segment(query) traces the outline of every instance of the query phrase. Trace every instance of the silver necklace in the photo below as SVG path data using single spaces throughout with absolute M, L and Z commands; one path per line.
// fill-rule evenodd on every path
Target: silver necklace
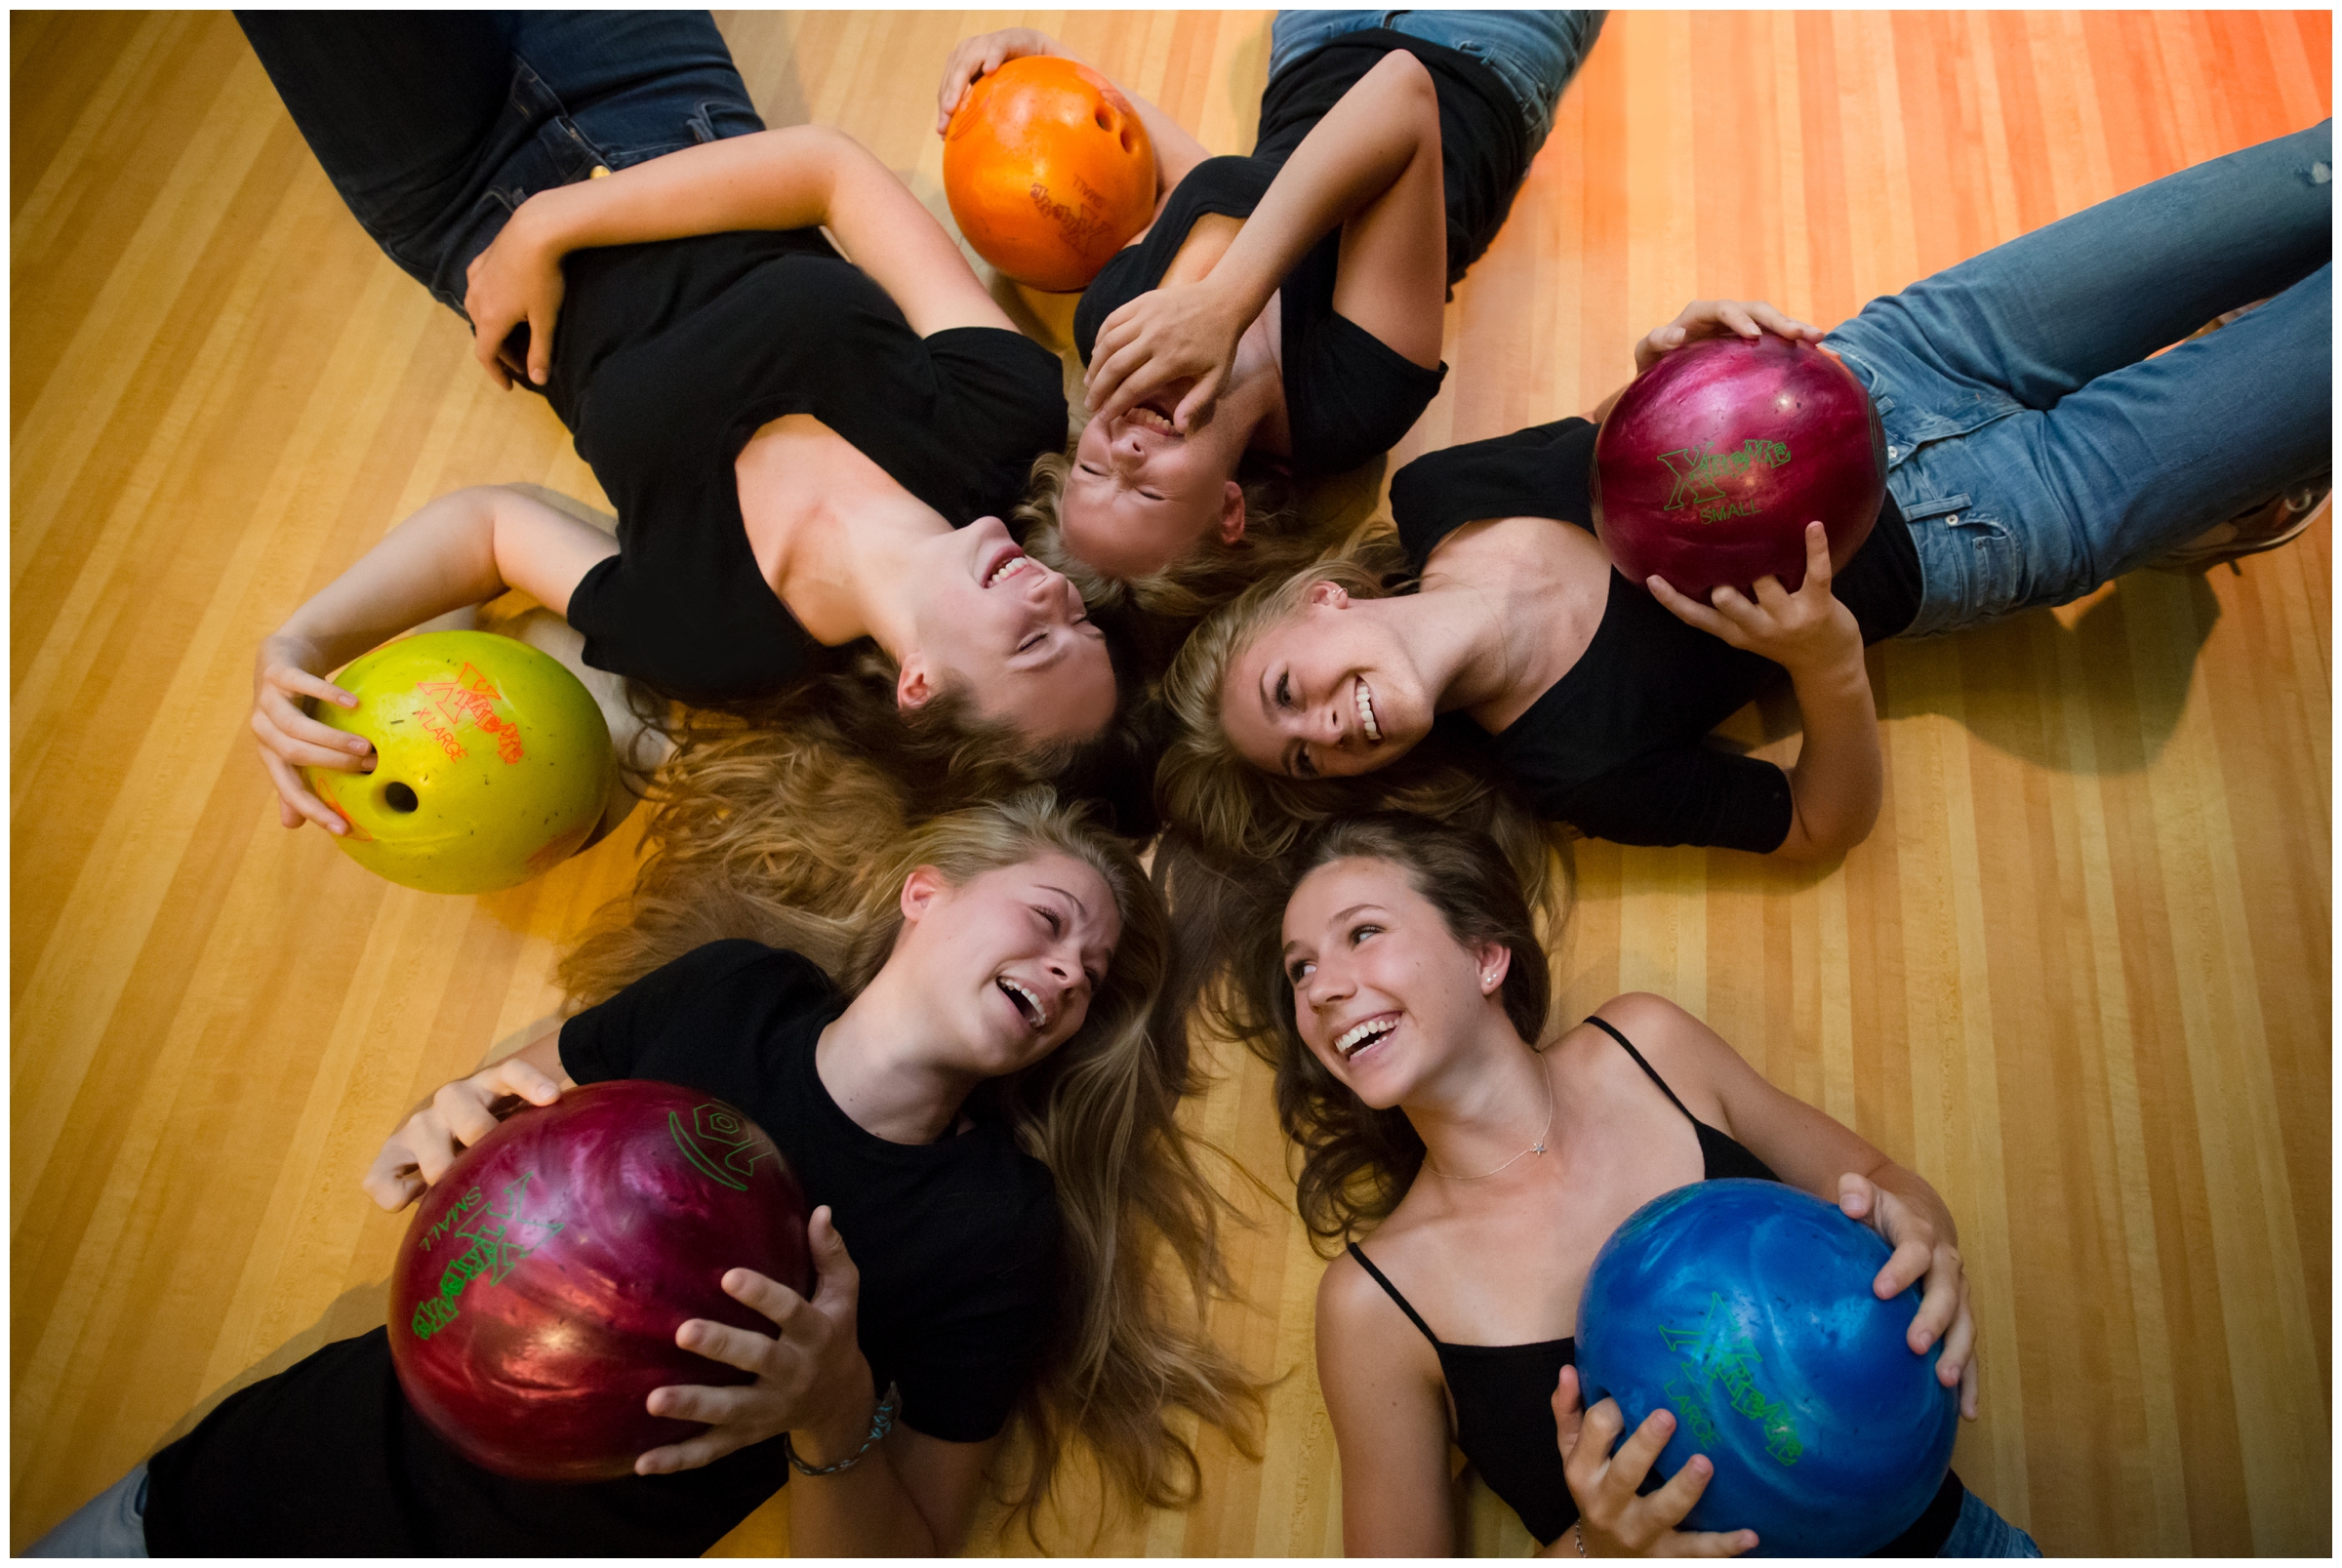
M 1540 1056 L 1537 1063 L 1548 1093 L 1548 1111 L 1544 1126 L 1533 1144 L 1490 1171 L 1474 1176 L 1459 1177 L 1441 1170 L 1426 1148 L 1426 1160 L 1434 1175 L 1452 1182 L 1473 1182 L 1491 1178 L 1529 1154 L 1542 1155 L 1546 1150 L 1555 1107 L 1554 1095 L 1550 1074 Z

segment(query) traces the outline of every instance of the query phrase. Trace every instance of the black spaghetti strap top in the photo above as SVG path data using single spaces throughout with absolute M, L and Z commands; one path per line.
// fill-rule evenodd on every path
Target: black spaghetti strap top
M 1518 1346 L 1481 1346 L 1444 1343 L 1354 1241 L 1347 1249 L 1433 1345 L 1456 1409 L 1457 1444 L 1497 1496 L 1514 1509 L 1533 1536 L 1548 1546 L 1569 1529 L 1579 1514 L 1564 1476 L 1550 1401 L 1561 1367 L 1574 1363 L 1574 1337 Z M 1585 1020 L 1612 1037 L 1691 1123 L 1702 1150 L 1705 1180 L 1739 1178 L 1780 1180 L 1758 1157 L 1727 1134 L 1695 1118 L 1624 1034 L 1602 1018 Z M 1958 1520 L 1965 1488 L 1950 1472 L 1935 1499 L 1913 1526 L 1875 1556 L 1934 1556 Z

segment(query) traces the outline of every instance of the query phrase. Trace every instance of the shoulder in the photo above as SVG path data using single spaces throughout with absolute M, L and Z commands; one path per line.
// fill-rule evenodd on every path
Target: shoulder
M 1738 1054 L 1698 1017 L 1668 998 L 1648 991 L 1619 994 L 1600 1005 L 1594 1013 L 1624 1035 L 1673 1091 L 1702 1114 L 1712 1113 L 1720 1096 L 1723 1082 L 1733 1069 L 1748 1070 Z M 1639 1072 L 1624 1053 L 1590 1026 L 1573 1032 L 1591 1037 L 1584 1044 L 1589 1061 L 1607 1060 L 1609 1071 Z

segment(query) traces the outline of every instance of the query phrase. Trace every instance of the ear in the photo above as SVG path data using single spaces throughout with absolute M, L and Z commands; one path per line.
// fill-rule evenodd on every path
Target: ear
M 1242 486 L 1233 480 L 1225 481 L 1222 512 L 1218 529 L 1220 540 L 1225 544 L 1233 544 L 1243 537 L 1247 521 L 1246 507 Z
M 935 866 L 923 864 L 914 868 L 907 878 L 900 896 L 900 907 L 907 923 L 915 923 L 931 909 L 949 885 Z
M 914 711 L 924 706 L 935 696 L 935 689 L 924 664 L 923 657 L 914 650 L 908 653 L 900 662 L 897 693 L 898 708 L 905 711 Z
M 1484 943 L 1474 945 L 1473 952 L 1481 991 L 1484 996 L 1494 995 L 1502 985 L 1509 973 L 1512 956 L 1509 947 L 1493 943 Z
M 1349 602 L 1347 592 L 1340 584 L 1326 580 L 1312 583 L 1305 596 L 1305 604 L 1312 606 L 1323 606 L 1339 610 L 1348 608 Z

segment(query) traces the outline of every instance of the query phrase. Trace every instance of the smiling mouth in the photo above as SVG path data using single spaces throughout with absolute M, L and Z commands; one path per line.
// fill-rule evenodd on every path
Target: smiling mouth
M 1395 1016 L 1387 1015 L 1359 1023 L 1339 1036 L 1334 1042 L 1335 1049 L 1347 1060 L 1354 1058 L 1357 1054 L 1393 1031 L 1398 1021 Z
M 1017 1007 L 1030 1028 L 1037 1032 L 1045 1028 L 1049 1021 L 1047 1009 L 1038 995 L 1020 983 L 1003 975 L 995 983 Z
M 997 585 L 1032 564 L 1030 557 L 1020 552 L 1007 557 L 985 579 L 982 585 L 988 589 Z
M 1355 705 L 1364 734 L 1370 743 L 1380 743 L 1383 737 L 1375 714 L 1370 691 L 1362 677 L 1356 677 L 1354 685 Z
M 1171 417 L 1174 410 L 1160 406 L 1164 399 L 1158 398 L 1133 405 L 1121 418 L 1125 424 L 1134 424 L 1166 437 L 1180 438 Z

